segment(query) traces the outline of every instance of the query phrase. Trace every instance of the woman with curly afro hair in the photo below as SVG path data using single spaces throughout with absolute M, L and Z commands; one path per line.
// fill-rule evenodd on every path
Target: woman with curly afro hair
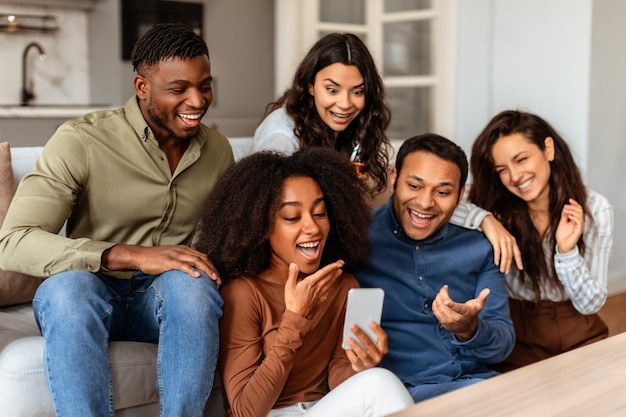
M 367 236 L 370 211 L 364 196 L 363 186 L 348 163 L 336 151 L 320 148 L 308 148 L 287 156 L 268 150 L 242 159 L 223 174 L 209 197 L 198 225 L 193 245 L 212 259 L 225 284 L 220 288 L 225 306 L 220 324 L 220 370 L 228 402 L 227 411 L 229 416 L 355 416 L 366 414 L 383 415 L 408 407 L 414 402 L 398 378 L 388 370 L 376 367 L 387 351 L 387 336 L 380 326 L 372 322 L 370 326 L 377 337 L 374 342 L 358 327 L 351 328 L 361 343 L 348 339 L 351 350 L 342 349 L 343 324 L 348 290 L 359 286 L 352 273 L 367 259 L 370 252 Z

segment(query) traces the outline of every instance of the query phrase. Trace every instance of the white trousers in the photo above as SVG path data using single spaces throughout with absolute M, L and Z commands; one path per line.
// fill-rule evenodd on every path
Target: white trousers
M 400 380 L 391 372 L 382 368 L 372 368 L 365 371 L 358 373 L 345 381 L 316 402 L 299 403 L 283 408 L 271 410 L 267 417 L 298 417 L 306 414 L 306 417 L 328 417 L 332 416 L 351 417 L 379 417 L 399 411 L 415 403 L 413 399 Z

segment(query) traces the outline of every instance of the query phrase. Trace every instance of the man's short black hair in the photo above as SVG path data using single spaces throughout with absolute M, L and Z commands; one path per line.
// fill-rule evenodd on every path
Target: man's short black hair
M 442 136 L 432 133 L 426 133 L 424 134 L 415 136 L 404 141 L 399 150 L 396 159 L 396 173 L 400 173 L 404 160 L 409 154 L 420 151 L 430 153 L 446 161 L 452 162 L 460 168 L 460 188 L 464 187 L 468 174 L 468 162 L 467 157 L 463 149 L 453 142 Z
M 142 36 L 136 43 L 131 55 L 131 61 L 133 66 L 133 70 L 139 73 L 152 67 L 162 61 L 171 58 L 180 58 L 184 59 L 204 55 L 209 56 L 208 48 L 204 40 L 188 25 L 175 23 L 156 24 Z

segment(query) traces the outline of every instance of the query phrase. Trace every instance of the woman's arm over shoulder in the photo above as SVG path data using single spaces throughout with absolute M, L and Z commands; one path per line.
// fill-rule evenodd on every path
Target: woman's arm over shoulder
M 263 323 L 271 320 L 268 301 L 258 289 L 253 279 L 239 278 L 224 285 L 220 291 L 224 300 L 224 314 L 220 321 L 220 369 L 226 394 L 233 414 L 238 417 L 259 417 L 266 416 L 275 404 L 286 382 L 295 359 L 295 355 L 309 327 L 308 320 L 289 311 L 285 311 L 276 331 L 264 332 Z M 264 352 L 264 336 L 271 332 L 274 340 L 268 351 Z
M 606 198 L 592 190 L 588 189 L 588 206 L 591 218 L 585 219 L 585 229 L 582 237 L 585 243 L 585 252 L 583 257 L 579 252 L 577 247 L 568 253 L 562 254 L 555 250 L 554 260 L 556 272 L 575 308 L 582 314 L 594 314 L 604 305 L 608 292 L 608 263 L 612 251 L 614 230 L 613 207 Z
M 518 269 L 523 269 L 523 264 L 520 250 L 515 239 L 505 227 L 488 211 L 470 202 L 463 198 L 455 210 L 449 223 L 472 230 L 479 230 L 483 232 L 492 245 L 494 250 L 494 263 L 500 267 L 500 271 L 504 273 L 508 273 L 514 260 Z
M 470 202 L 464 198 L 460 202 L 454 212 L 450 222 L 458 226 L 473 230 L 479 230 L 481 224 L 486 217 L 492 213 Z

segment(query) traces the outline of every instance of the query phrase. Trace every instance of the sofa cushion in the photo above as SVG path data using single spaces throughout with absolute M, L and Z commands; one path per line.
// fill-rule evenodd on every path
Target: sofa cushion
M 0 416 L 53 417 L 54 413 L 43 366 L 44 339 L 40 334 L 34 318 L 33 310 L 30 303 L 0 308 Z M 112 370 L 115 406 L 118 416 L 159 416 L 158 397 L 156 391 L 156 370 L 157 344 L 116 341 L 110 343 L 109 350 Z M 213 417 L 223 417 L 225 413 L 223 402 L 223 392 L 218 374 L 216 376 L 212 392 L 203 415 Z
M 44 339 L 40 334 L 34 318 L 32 307 L 29 303 L 0 309 L 0 391 L 2 395 L 0 402 L 0 416 L 35 415 L 47 415 L 52 408 L 52 404 L 43 367 Z M 155 391 L 157 344 L 115 341 L 110 343 L 109 350 L 113 375 L 114 396 L 116 409 L 122 409 L 145 404 L 158 402 L 158 397 Z
M 6 271 L 0 269 L 0 306 L 4 306 L 22 303 L 30 302 L 41 280 L 21 273 Z M 0 143 L 0 226 L 1 226 L 15 191 L 15 182 L 9 142 Z

